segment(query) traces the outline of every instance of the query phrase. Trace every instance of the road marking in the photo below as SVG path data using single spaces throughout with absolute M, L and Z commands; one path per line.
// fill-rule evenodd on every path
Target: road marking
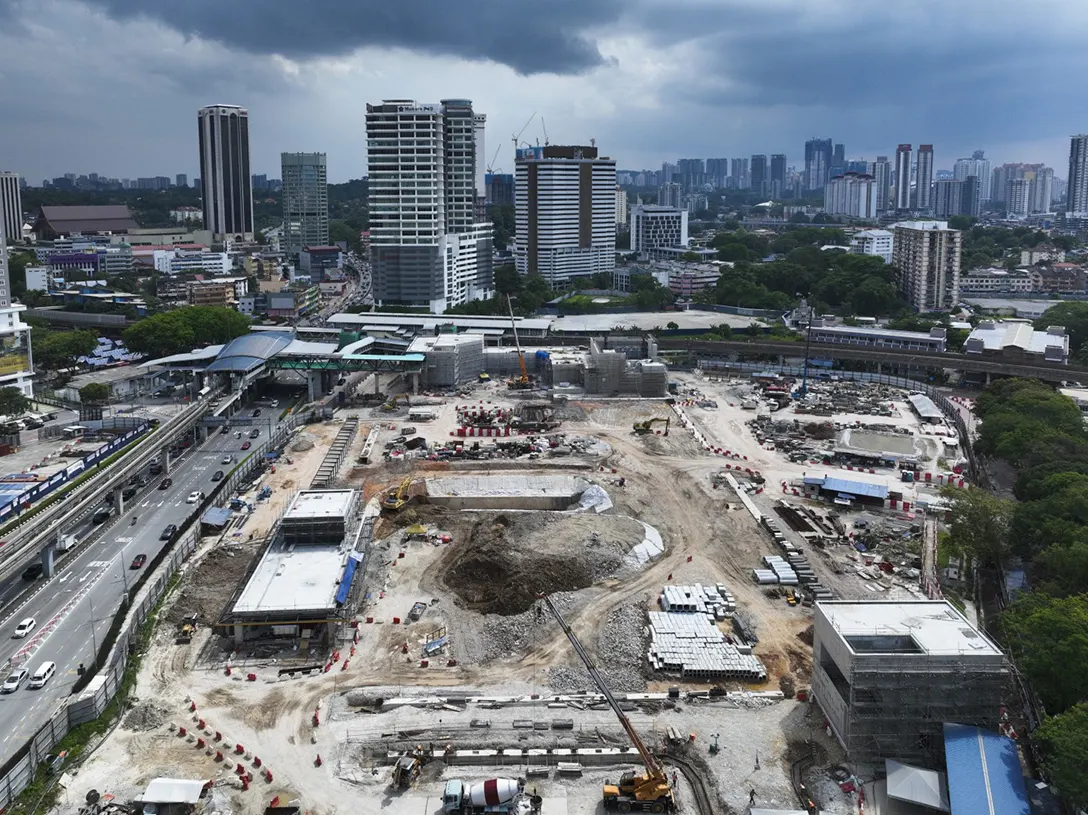
M 92 569 L 79 579 L 79 582 L 82 583 L 85 581 L 93 574 L 94 570 Z
M 60 578 L 58 582 L 62 584 L 69 580 L 71 576 L 70 574 L 66 574 L 64 577 Z
M 151 503 L 150 500 L 147 500 L 140 504 L 141 507 L 147 507 Z

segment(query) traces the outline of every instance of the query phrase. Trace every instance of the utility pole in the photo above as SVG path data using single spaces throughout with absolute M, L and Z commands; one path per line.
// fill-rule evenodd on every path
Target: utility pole
M 813 311 L 812 306 L 808 304 L 807 297 L 801 301 L 807 305 L 807 322 L 806 331 L 805 354 L 803 370 L 803 378 L 800 396 L 803 400 L 807 395 L 807 382 L 811 341 L 811 333 L 813 318 Z

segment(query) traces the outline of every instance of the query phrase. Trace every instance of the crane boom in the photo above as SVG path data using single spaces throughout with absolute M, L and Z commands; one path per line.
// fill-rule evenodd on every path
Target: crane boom
M 659 762 L 643 742 L 626 715 L 622 710 L 599 671 L 571 628 L 547 594 L 539 595 L 558 622 L 596 685 L 620 721 L 621 725 L 638 752 L 646 768 L 649 778 L 656 780 L 663 780 L 667 777 Z
M 517 332 L 515 319 L 512 310 L 511 298 L 507 294 L 508 307 L 519 361 L 521 376 L 520 380 L 522 384 L 527 384 L 529 380 L 523 354 Z

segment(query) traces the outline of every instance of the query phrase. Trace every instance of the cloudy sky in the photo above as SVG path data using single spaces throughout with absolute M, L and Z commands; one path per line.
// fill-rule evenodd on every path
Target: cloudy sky
M 254 171 L 279 176 L 279 151 L 326 151 L 333 182 L 365 174 L 365 103 L 388 98 L 470 98 L 488 117 L 488 154 L 497 169 L 512 169 L 512 136 L 536 112 L 522 139 L 543 141 L 542 119 L 552 142 L 585 143 L 591 138 L 624 168 L 659 167 L 663 160 L 785 152 L 791 165 L 803 164 L 803 140 L 815 135 L 845 142 L 849 159 L 893 153 L 897 142 L 934 143 L 937 168 L 950 168 L 955 158 L 983 147 L 992 161 L 1044 161 L 1066 176 L 1069 134 L 1088 131 L 1084 77 L 1088 76 L 1088 2 L 1081 0 L 453 0 L 0 0 L 0 168 L 19 171 L 35 182 L 67 171 L 125 177 L 197 173 L 195 109 L 207 103 L 233 103 L 249 107 Z

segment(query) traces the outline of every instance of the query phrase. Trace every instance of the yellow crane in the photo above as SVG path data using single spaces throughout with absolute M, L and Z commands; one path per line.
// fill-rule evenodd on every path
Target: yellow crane
M 512 389 L 528 389 L 533 387 L 528 375 L 527 369 L 517 333 L 516 324 L 512 310 L 511 300 L 508 294 L 507 298 L 509 311 L 520 368 L 520 378 L 512 378 L 507 381 L 507 386 Z
M 383 510 L 398 512 L 408 503 L 410 499 L 409 490 L 414 480 L 412 476 L 407 476 L 400 484 L 397 488 L 389 490 L 383 497 L 381 504 Z
M 642 811 L 658 813 L 674 812 L 676 807 L 674 794 L 667 775 L 658 760 L 644 743 L 621 708 L 589 655 L 547 594 L 537 595 L 547 606 L 560 625 L 596 685 L 617 717 L 631 742 L 638 752 L 645 767 L 644 775 L 629 770 L 621 776 L 618 785 L 607 783 L 603 786 L 603 802 L 605 810 L 615 810 L 621 812 Z
M 654 417 L 634 423 L 633 428 L 634 432 L 639 435 L 643 435 L 651 433 L 654 425 L 663 422 L 665 425 L 664 435 L 668 436 L 670 421 L 669 417 Z

